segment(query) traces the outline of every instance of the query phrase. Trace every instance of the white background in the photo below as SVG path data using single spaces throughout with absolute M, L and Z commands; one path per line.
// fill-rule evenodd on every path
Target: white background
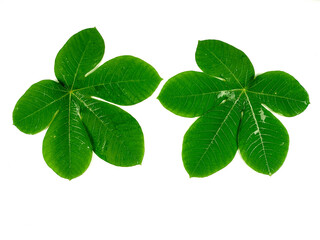
M 320 114 L 320 1 L 311 0 L 221 1 L 137 1 L 88 1 L 12 1 L 1 0 L 0 7 L 1 114 L 0 123 L 1 148 L 0 181 L 0 239 L 8 240 L 15 239 L 178 239 L 320 239 L 320 140 L 319 118 Z M 83 175 L 71 181 L 60 178 L 46 165 L 41 153 L 43 136 L 45 132 L 32 136 L 21 133 L 12 124 L 12 111 L 17 100 L 33 83 L 43 79 L 55 79 L 53 68 L 56 54 L 70 36 L 83 29 L 96 26 L 106 42 L 105 61 L 116 56 L 128 54 L 144 59 L 156 68 L 163 80 L 156 92 L 147 100 L 137 105 L 124 108 L 138 120 L 144 132 L 146 151 L 142 166 L 127 168 L 115 167 L 94 156 L 91 165 Z M 181 153 L 183 135 L 194 120 L 176 116 L 163 108 L 156 98 L 165 81 L 177 73 L 188 70 L 199 70 L 195 62 L 194 55 L 198 40 L 218 39 L 231 44 L 244 51 L 252 61 L 257 73 L 273 70 L 283 70 L 295 76 L 309 93 L 311 103 L 305 112 L 294 118 L 279 117 L 290 133 L 290 146 L 287 158 L 281 169 L 271 177 L 259 174 L 250 169 L 237 154 L 232 163 L 218 173 L 203 179 L 189 178 L 183 167 Z

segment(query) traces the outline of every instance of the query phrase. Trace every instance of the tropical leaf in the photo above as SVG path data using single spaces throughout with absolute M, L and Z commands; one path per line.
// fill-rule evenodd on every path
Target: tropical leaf
M 161 94 L 157 97 L 165 107 L 169 110 L 178 115 L 185 117 L 192 117 L 201 116 L 213 107 L 217 105 L 224 99 L 221 93 L 222 90 L 229 90 L 230 88 L 229 84 L 216 78 L 201 72 L 188 71 L 179 74 L 171 78 L 165 85 L 162 89 Z
M 248 57 L 240 50 L 232 46 L 221 41 L 215 40 L 206 40 L 202 41 L 199 41 L 198 46 L 196 52 L 196 62 L 202 71 L 213 76 L 219 77 L 224 80 L 232 82 L 234 87 L 240 87 L 242 88 L 247 85 L 249 79 L 253 79 L 255 74 L 253 66 Z
M 205 114 L 196 120 L 186 133 L 184 137 L 182 155 L 184 161 L 184 165 L 191 178 L 192 177 L 204 177 L 212 174 L 227 166 L 232 160 L 238 148 L 237 145 L 237 138 L 236 138 L 241 115 L 241 111 L 239 102 L 241 95 L 240 95 L 234 100 L 229 100 L 217 106 L 214 111 L 210 111 Z
M 150 96 L 160 83 L 161 79 L 155 69 L 143 60 L 130 56 L 121 56 L 110 60 L 98 68 L 94 69 L 101 60 L 104 53 L 104 42 L 98 31 L 94 27 L 79 32 L 70 38 L 57 55 L 54 68 L 58 82 L 51 80 L 44 80 L 32 85 L 17 103 L 13 112 L 13 124 L 24 133 L 34 134 L 43 130 L 49 126 L 43 142 L 43 157 L 50 168 L 63 178 L 72 179 L 81 175 L 89 166 L 92 156 L 92 150 L 102 159 L 114 165 L 121 166 L 133 166 L 141 163 L 144 155 L 144 139 L 140 125 L 132 116 L 112 103 L 123 105 L 132 105 L 142 101 Z M 93 99 L 93 96 L 104 99 L 110 102 Z
M 55 60 L 55 64 L 54 68 L 56 77 L 60 82 L 71 90 L 75 88 L 74 84 L 78 85 L 80 83 L 84 84 L 83 81 L 86 73 L 93 69 L 101 60 L 104 54 L 105 45 L 103 40 L 101 36 L 95 28 L 83 30 L 71 37 L 58 53 Z
M 150 96 L 156 89 L 159 83 L 159 76 L 155 69 L 141 59 L 131 56 L 120 56 L 106 62 L 95 71 L 87 76 L 86 80 L 78 90 L 79 91 L 84 94 L 98 97 L 110 102 L 121 105 L 132 105 L 141 102 Z
M 140 125 L 130 114 L 118 107 L 108 103 L 85 97 L 76 92 L 75 96 L 79 102 L 82 119 L 92 141 L 94 151 L 99 157 L 112 164 L 118 166 L 133 166 L 141 163 L 144 155 L 144 139 Z
M 222 169 L 230 163 L 238 148 L 242 157 L 249 167 L 260 173 L 271 175 L 281 167 L 286 157 L 289 145 L 289 137 L 285 128 L 277 118 L 263 106 L 268 107 L 275 112 L 285 116 L 294 116 L 304 111 L 309 103 L 308 94 L 295 78 L 284 72 L 278 71 L 268 72 L 255 77 L 254 70 L 249 58 L 240 50 L 230 45 L 217 40 L 199 41 L 196 53 L 196 61 L 203 73 L 190 71 L 178 74 L 167 81 L 158 97 L 163 106 L 175 114 L 186 117 L 199 117 L 185 134 L 183 144 L 182 157 L 185 168 L 191 177 L 206 177 Z
M 256 78 L 252 83 L 249 90 L 247 91 L 253 94 L 260 99 L 261 103 L 266 105 L 275 112 L 288 117 L 294 116 L 299 114 L 305 110 L 309 102 L 308 94 L 298 81 L 297 81 L 290 75 L 284 72 L 278 71 L 270 71 L 256 77 Z
M 21 131 L 28 134 L 35 134 L 45 129 L 49 124 L 60 105 L 63 98 L 67 97 L 68 93 L 60 84 L 54 81 L 50 80 L 43 80 L 39 82 L 34 84 L 33 84 L 19 100 L 17 103 L 13 112 L 13 122 L 19 129 Z
M 265 174 L 271 175 L 277 171 L 282 165 L 286 157 L 289 145 L 289 136 L 285 128 L 280 121 L 276 118 L 266 109 L 252 96 L 248 93 L 246 96 L 245 106 L 243 112 L 243 116 L 239 130 L 238 141 L 240 153 L 245 162 L 256 171 Z
M 89 137 L 79 117 L 77 106 L 72 95 L 69 94 L 63 101 L 57 114 L 46 133 L 43 143 L 43 156 L 48 166 L 60 176 L 68 179 L 72 179 L 82 174 L 88 167 L 90 163 L 92 155 L 92 149 Z

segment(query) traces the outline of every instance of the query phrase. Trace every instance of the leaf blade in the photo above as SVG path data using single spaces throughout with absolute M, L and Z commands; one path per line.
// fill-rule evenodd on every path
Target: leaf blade
M 126 167 L 141 164 L 144 154 L 144 137 L 139 123 L 130 114 L 118 107 L 108 103 L 84 97 L 79 94 L 76 95 L 78 101 L 82 104 L 81 112 L 82 120 L 91 138 L 94 152 L 102 159 L 114 165 Z
M 54 81 L 50 80 L 43 80 L 32 85 L 17 102 L 13 111 L 13 124 L 21 131 L 28 134 L 35 134 L 43 130 L 48 126 L 57 110 L 59 109 L 60 103 L 63 98 L 67 96 L 66 90 L 58 83 Z
M 124 55 L 111 59 L 87 76 L 85 81 L 77 91 L 83 94 L 89 95 L 101 98 L 109 102 L 121 105 L 132 105 L 140 102 L 151 96 L 161 81 L 162 80 L 157 72 L 151 65 L 140 59 L 132 56 Z
M 56 56 L 54 69 L 56 77 L 62 84 L 66 86 L 71 90 L 76 87 L 80 83 L 77 81 L 83 81 L 86 73 L 93 69 L 101 60 L 104 54 L 104 41 L 99 33 L 96 28 L 88 28 L 77 33 L 72 36 L 61 49 Z
M 225 79 L 231 83 L 237 88 L 244 88 L 248 83 L 250 79 L 254 78 L 254 74 L 255 75 L 253 66 L 248 57 L 240 50 L 228 44 L 218 40 L 206 40 L 202 41 L 199 41 L 196 52 L 196 61 L 201 70 L 207 74 Z
M 165 108 L 177 115 L 185 117 L 192 117 L 201 116 L 215 106 L 217 106 L 226 96 L 235 97 L 234 91 L 227 91 L 231 88 L 227 83 L 204 73 L 192 71 L 187 71 L 176 75 L 168 80 L 162 89 L 158 97 L 158 99 Z
M 238 138 L 240 154 L 249 167 L 258 172 L 269 175 L 273 174 L 281 167 L 285 160 L 288 151 L 289 143 L 289 136 L 285 128 L 280 121 L 276 118 L 266 109 L 257 102 L 251 99 L 249 94 L 245 94 L 247 99 L 243 119 L 240 125 Z
M 81 123 L 78 111 L 78 107 L 72 99 L 72 95 L 70 95 L 63 103 L 64 107 L 57 115 L 50 126 L 45 136 L 43 143 L 43 156 L 48 166 L 57 174 L 61 177 L 71 180 L 79 176 L 85 172 L 91 162 L 92 152 L 90 140 L 86 132 L 82 123 Z
M 185 169 L 189 173 L 190 177 L 206 177 L 224 168 L 231 162 L 235 155 L 238 148 L 237 143 L 237 132 L 241 116 L 240 112 L 241 106 L 240 101 L 241 95 L 240 93 L 235 101 L 227 101 L 214 108 L 214 110 L 210 111 L 201 117 L 189 128 L 184 137 L 183 144 L 182 157 Z
M 291 117 L 299 114 L 304 111 L 307 107 L 309 103 L 309 97 L 307 92 L 300 84 L 295 78 L 287 73 L 280 71 L 271 71 L 260 75 L 255 78 L 252 82 L 252 84 L 248 90 L 249 92 L 254 94 L 255 96 L 259 98 L 261 102 L 265 104 L 271 109 L 275 112 L 280 114 L 284 116 Z

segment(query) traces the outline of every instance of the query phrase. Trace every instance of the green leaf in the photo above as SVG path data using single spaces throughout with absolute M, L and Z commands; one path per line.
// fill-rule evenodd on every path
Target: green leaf
M 55 72 L 58 82 L 47 80 L 41 81 L 31 86 L 29 90 L 18 101 L 13 112 L 13 123 L 23 132 L 33 134 L 39 132 L 49 126 L 43 142 L 43 156 L 49 167 L 60 176 L 67 179 L 72 179 L 81 175 L 89 166 L 92 156 L 92 150 L 104 160 L 114 165 L 127 167 L 141 164 L 144 153 L 144 139 L 140 125 L 131 115 L 118 107 L 99 100 L 92 99 L 92 95 L 118 104 L 131 105 L 142 101 L 151 95 L 160 83 L 161 79 L 155 69 L 143 60 L 130 56 L 122 56 L 109 61 L 97 69 L 93 69 L 102 59 L 104 51 L 104 42 L 98 31 L 94 27 L 79 32 L 70 38 L 57 55 L 55 63 Z
M 81 175 L 88 167 L 90 163 L 92 155 L 91 143 L 86 131 L 81 121 L 80 122 L 78 107 L 73 100 L 71 94 L 68 97 L 64 99 L 62 106 L 49 128 L 45 136 L 43 143 L 43 156 L 47 164 L 51 168 L 60 176 L 68 179 L 72 179 Z
M 186 117 L 193 117 L 200 116 L 185 134 L 183 144 L 182 157 L 185 169 L 191 177 L 206 177 L 222 169 L 232 161 L 238 148 L 244 161 L 253 169 L 260 173 L 271 175 L 277 171 L 282 165 L 288 152 L 289 140 L 288 134 L 285 128 L 278 119 L 261 104 L 264 104 L 276 112 L 286 116 L 294 116 L 304 111 L 309 103 L 309 98 L 307 93 L 297 80 L 288 74 L 280 71 L 270 72 L 255 77 L 253 66 L 244 53 L 228 44 L 215 40 L 199 41 L 196 53 L 196 60 L 198 65 L 205 73 L 199 73 L 190 71 L 178 74 L 170 79 L 164 86 L 158 98 L 164 107 L 175 114 Z
M 240 103 L 239 105 L 240 94 L 235 101 L 229 100 L 221 104 L 195 121 L 186 133 L 184 137 L 182 154 L 184 166 L 191 177 L 205 177 L 219 171 L 230 163 L 234 157 L 238 148 L 237 145 L 237 133 L 241 115 Z
M 242 88 L 247 85 L 248 81 L 254 78 L 254 74 L 255 75 L 253 66 L 248 57 L 240 50 L 228 44 L 221 41 L 215 40 L 206 40 L 202 41 L 199 41 L 196 52 L 196 61 L 201 70 L 206 73 L 226 80 L 232 83 L 235 87 Z
M 57 79 L 63 84 L 70 89 L 74 89 L 79 82 L 79 80 L 83 80 L 86 74 L 96 66 L 101 60 L 104 54 L 104 41 L 99 33 L 96 28 L 90 28 L 81 31 L 70 38 L 67 42 L 62 48 L 57 55 L 55 60 L 55 64 L 54 68 Z
M 239 149 L 242 157 L 249 166 L 256 171 L 265 174 L 271 175 L 277 171 L 282 165 L 286 157 L 289 145 L 289 137 L 287 131 L 280 121 L 272 115 L 273 114 L 258 103 L 250 94 L 247 94 L 244 112 L 239 131 Z
M 95 96 L 116 104 L 123 105 L 132 105 L 140 102 L 149 97 L 155 91 L 161 80 L 160 76 L 152 66 L 140 59 L 132 56 L 120 56 L 106 62 L 95 71 L 88 76 L 78 90 L 85 94 Z
M 189 72 L 184 72 L 172 77 L 162 89 L 160 94 L 158 98 L 165 107 L 172 112 L 178 115 L 185 117 L 192 117 L 201 116 L 213 107 L 216 106 L 224 99 L 221 93 L 222 90 L 227 90 L 231 87 L 225 82 L 204 73 L 192 71 L 187 71 Z
M 290 117 L 299 114 L 305 110 L 309 103 L 309 99 L 308 94 L 306 91 L 295 78 L 287 73 L 279 71 L 271 71 L 258 76 L 252 83 L 250 87 L 250 93 L 252 93 L 259 97 L 260 101 L 265 104 L 271 109 L 275 112 L 280 114 L 284 116 Z
M 139 123 L 130 114 L 118 107 L 105 102 L 99 101 L 81 96 L 80 94 L 76 94 L 77 99 L 81 105 L 81 112 L 82 120 L 92 140 L 93 148 L 94 152 L 102 159 L 116 166 L 133 166 L 141 163 L 144 155 L 144 137 Z
M 45 129 L 49 124 L 60 105 L 62 99 L 68 95 L 67 91 L 58 83 L 54 81 L 50 80 L 43 80 L 39 82 L 34 84 L 33 84 L 19 100 L 16 105 L 13 112 L 13 122 L 16 127 L 21 131 L 28 134 L 35 134 Z

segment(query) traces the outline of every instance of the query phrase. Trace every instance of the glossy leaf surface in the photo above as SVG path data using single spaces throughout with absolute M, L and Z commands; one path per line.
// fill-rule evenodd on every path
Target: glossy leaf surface
M 89 135 L 92 140 L 93 148 L 94 152 L 101 158 L 110 163 L 117 166 L 133 166 L 141 163 L 144 155 L 144 137 L 139 123 L 129 113 L 114 105 L 82 96 L 76 93 L 76 97 L 79 103 L 82 120 L 88 131 Z
M 221 90 L 229 90 L 230 86 L 224 81 L 201 72 L 188 71 L 179 74 L 173 77 L 164 85 L 158 98 L 165 107 L 169 110 L 178 115 L 185 117 L 192 117 L 201 116 L 213 107 L 219 104 L 223 99 L 217 95 L 221 96 Z
M 68 95 L 62 102 L 60 109 L 46 133 L 43 143 L 43 156 L 48 166 L 54 170 L 60 176 L 68 179 L 72 179 L 82 174 L 88 167 L 91 160 L 92 152 L 90 140 L 86 131 L 79 117 L 77 106 L 72 95 Z
M 215 76 L 232 83 L 234 87 L 240 87 L 242 88 L 247 85 L 248 81 L 254 78 L 254 69 L 252 64 L 247 56 L 240 50 L 228 44 L 221 41 L 215 40 L 205 40 L 203 41 L 199 41 L 198 46 L 196 52 L 196 61 L 201 70 L 206 73 Z
M 275 112 L 288 117 L 294 116 L 299 114 L 304 111 L 309 102 L 308 94 L 305 89 L 301 86 L 299 82 L 295 80 L 292 76 L 284 72 L 278 71 L 270 71 L 272 72 L 267 72 L 261 75 L 257 76 L 250 87 L 249 92 L 253 94 L 260 99 L 261 102 L 266 105 Z
M 229 100 L 224 104 L 217 106 L 214 111 L 210 111 L 205 114 L 196 120 L 186 133 L 184 137 L 182 155 L 184 161 L 184 165 L 191 178 L 192 177 L 204 177 L 212 174 L 227 166 L 232 160 L 238 148 L 237 145 L 237 139 L 236 137 L 240 120 L 241 114 L 238 103 L 240 98 L 240 95 L 237 99 Z
M 154 68 L 142 60 L 131 56 L 123 56 L 113 59 L 93 70 L 102 59 L 104 52 L 104 42 L 98 31 L 94 28 L 83 30 L 71 37 L 58 53 L 55 63 L 55 73 L 59 83 L 51 80 L 44 80 L 32 85 L 17 103 L 13 112 L 13 122 L 22 132 L 34 134 L 43 130 L 49 126 L 43 142 L 43 155 L 48 166 L 61 177 L 71 179 L 81 175 L 89 166 L 92 155 L 92 149 L 101 159 L 118 166 L 133 166 L 141 163 L 144 155 L 144 139 L 140 125 L 132 116 L 120 108 L 109 103 L 91 98 L 96 96 L 117 104 L 130 105 L 140 102 L 150 96 L 157 87 L 161 80 Z
M 272 113 L 267 110 L 252 97 L 248 93 L 244 108 L 243 117 L 239 130 L 239 148 L 241 156 L 249 166 L 258 172 L 265 174 L 271 175 L 281 167 L 285 159 L 289 145 L 289 137 L 287 131 L 280 121 L 272 115 Z
M 178 115 L 186 117 L 199 117 L 185 134 L 183 144 L 182 157 L 185 168 L 191 177 L 206 177 L 222 169 L 231 162 L 238 148 L 242 157 L 249 167 L 260 173 L 271 175 L 281 167 L 287 155 L 289 143 L 289 137 L 285 128 L 277 118 L 262 105 L 267 106 L 274 111 L 285 116 L 294 116 L 304 111 L 309 103 L 308 94 L 296 79 L 287 73 L 279 71 L 269 72 L 255 77 L 253 67 L 248 57 L 240 50 L 228 44 L 215 40 L 199 41 L 196 53 L 196 62 L 204 73 L 198 73 L 190 71 L 178 74 L 170 79 L 164 86 L 158 98 L 164 107 Z
M 75 88 L 77 84 L 82 83 L 86 73 L 93 69 L 101 60 L 104 54 L 104 41 L 99 33 L 96 28 L 92 28 L 83 30 L 78 33 L 70 38 L 67 42 L 62 48 L 57 55 L 54 68 L 57 79 L 67 87 L 71 89 Z
M 89 74 L 82 86 L 78 89 L 81 93 L 98 97 L 110 102 L 121 105 L 132 105 L 140 102 L 149 97 L 156 89 L 161 79 L 157 72 L 152 66 L 140 59 L 132 56 L 120 56 L 106 62 L 95 71 L 93 73 Z
M 14 125 L 18 127 L 20 131 L 29 134 L 35 134 L 43 130 L 48 126 L 61 103 L 62 99 L 66 97 L 68 93 L 61 85 L 56 82 L 49 80 L 43 80 L 39 82 L 34 84 L 33 84 L 19 100 L 17 103 L 13 112 L 13 121 Z

